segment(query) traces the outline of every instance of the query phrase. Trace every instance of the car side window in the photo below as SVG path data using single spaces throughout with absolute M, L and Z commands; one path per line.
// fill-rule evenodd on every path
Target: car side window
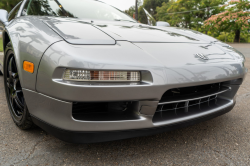
M 8 19 L 9 22 L 15 18 L 16 16 L 17 15 L 22 3 L 19 3 L 10 13 Z

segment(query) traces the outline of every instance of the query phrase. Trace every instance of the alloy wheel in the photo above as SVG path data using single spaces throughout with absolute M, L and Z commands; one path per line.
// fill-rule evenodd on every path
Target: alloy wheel
M 18 120 L 22 119 L 25 107 L 24 94 L 23 96 L 22 88 L 20 82 L 16 64 L 15 60 L 13 55 L 11 55 L 8 60 L 7 63 L 6 83 L 7 87 L 7 97 L 9 101 L 11 108 L 11 110 L 15 118 Z

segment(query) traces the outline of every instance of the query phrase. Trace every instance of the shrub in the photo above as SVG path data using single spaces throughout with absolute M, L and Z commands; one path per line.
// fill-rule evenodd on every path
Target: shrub
M 0 38 L 0 52 L 3 52 L 3 45 L 2 38 Z

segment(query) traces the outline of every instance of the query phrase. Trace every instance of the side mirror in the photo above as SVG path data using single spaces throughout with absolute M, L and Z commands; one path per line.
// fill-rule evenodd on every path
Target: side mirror
M 5 27 L 8 23 L 8 12 L 5 10 L 0 9 L 0 21 Z
M 170 24 L 168 22 L 158 21 L 156 24 L 156 26 L 169 27 L 170 27 Z

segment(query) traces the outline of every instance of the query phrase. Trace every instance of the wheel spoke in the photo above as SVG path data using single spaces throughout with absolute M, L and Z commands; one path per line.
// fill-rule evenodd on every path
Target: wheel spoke
M 16 91 L 15 95 L 14 100 L 19 108 L 22 110 L 24 109 L 24 106 L 22 102 L 19 98 L 20 95 L 22 95 L 20 93 L 23 93 L 20 91 Z M 20 94 L 19 96 L 18 94 L 19 94 Z
M 9 99 L 10 97 L 10 101 L 13 107 L 14 107 L 14 100 L 11 94 L 10 95 Z
M 18 77 L 17 79 L 14 79 L 14 84 L 13 82 L 14 87 L 13 85 L 14 90 L 17 90 L 17 84 L 19 81 Z
M 12 76 L 15 80 L 17 78 L 18 74 L 19 73 L 16 73 L 12 72 Z
M 12 88 L 11 83 L 10 85 L 10 80 L 11 79 L 7 78 L 7 84 L 8 88 Z
M 17 110 L 18 115 L 23 115 L 23 112 L 21 112 Z
M 14 71 L 9 71 L 10 78 L 14 78 L 13 79 L 17 78 L 18 74 L 13 72 Z
M 12 65 L 13 57 L 11 57 L 9 63 L 8 67 L 9 77 L 12 77 L 13 73 L 12 75 Z
M 23 106 L 20 102 L 20 101 L 17 97 L 13 99 L 15 100 L 14 101 L 18 108 L 22 111 L 23 111 L 24 107 Z
M 9 63 L 8 70 L 9 72 L 9 76 L 13 78 L 15 78 L 19 75 L 16 73 L 14 73 L 16 72 L 12 70 L 16 70 L 13 68 L 15 68 L 14 59 L 14 57 L 11 57 Z

